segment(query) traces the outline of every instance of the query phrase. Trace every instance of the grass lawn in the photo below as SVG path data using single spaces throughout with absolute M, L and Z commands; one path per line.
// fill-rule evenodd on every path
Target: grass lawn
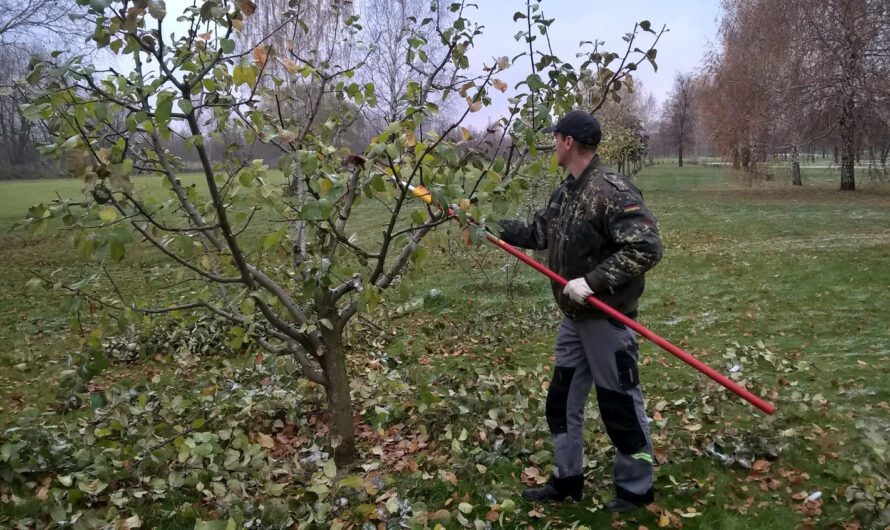
M 862 181 L 858 192 L 839 193 L 837 178 L 822 169 L 804 169 L 804 188 L 793 188 L 783 179 L 752 183 L 725 169 L 658 164 L 635 177 L 659 220 L 666 248 L 664 260 L 648 275 L 640 320 L 655 331 L 775 403 L 779 410 L 769 418 L 649 343 L 643 343 L 641 373 L 656 451 L 658 500 L 647 510 L 616 518 L 598 509 L 610 497 L 611 454 L 593 399 L 588 405 L 586 482 L 589 493 L 581 503 L 540 507 L 521 500 L 521 489 L 549 473 L 553 459 L 543 410 L 558 317 L 544 279 L 492 248 L 465 249 L 453 227 L 433 235 L 427 244 L 427 257 L 407 281 L 393 288 L 408 303 L 385 303 L 379 319 L 365 326 L 375 338 L 355 342 L 353 394 L 358 414 L 369 429 L 362 441 L 365 463 L 379 463 L 386 491 L 411 504 L 411 516 L 403 515 L 413 526 L 460 528 L 462 519 L 505 528 L 640 528 L 673 527 L 715 529 L 855 528 L 846 490 L 871 483 L 890 435 L 890 334 L 890 188 Z M 0 183 L 0 341 L 0 425 L 11 426 L 28 410 L 45 411 L 54 401 L 56 380 L 77 340 L 52 291 L 24 290 L 30 268 L 71 278 L 97 266 L 77 260 L 64 231 L 32 238 L 20 230 L 5 231 L 32 203 L 79 191 L 73 180 Z M 147 270 L 162 261 L 154 253 L 136 251 L 113 269 L 133 289 L 148 289 Z M 348 501 L 338 517 L 356 523 L 366 517 L 398 521 L 399 510 L 369 515 L 364 507 L 375 501 Z M 170 377 L 175 367 L 161 366 L 152 368 L 168 376 L 150 384 L 184 392 L 202 376 Z M 193 527 L 195 518 L 165 516 L 160 508 L 142 517 L 160 527 Z M 887 502 L 890 492 L 871 491 L 873 503 L 858 513 L 867 521 Z M 397 454 L 395 440 L 429 440 L 423 448 Z M 138 381 L 144 366 L 122 366 L 120 380 Z M 10 523 L 15 512 L 0 505 L 0 526 Z M 149 192 L 162 189 L 156 180 L 137 180 Z M 373 215 L 360 211 L 359 223 L 368 224 Z

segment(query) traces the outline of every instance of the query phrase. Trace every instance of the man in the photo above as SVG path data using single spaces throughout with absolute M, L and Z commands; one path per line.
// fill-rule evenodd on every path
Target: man
M 654 501 L 652 447 L 637 369 L 638 349 L 634 332 L 586 303 L 591 294 L 629 317 L 636 318 L 638 300 L 644 289 L 644 273 L 661 260 L 662 246 L 655 218 L 643 203 L 642 193 L 623 176 L 604 166 L 595 152 L 602 135 L 598 121 L 587 112 L 576 110 L 565 115 L 556 125 L 544 130 L 555 134 L 557 162 L 570 174 L 551 195 L 547 207 L 536 212 L 530 225 L 516 221 L 500 221 L 503 241 L 526 249 L 547 250 L 550 268 L 571 281 L 564 288 L 553 282 L 553 294 L 564 315 L 556 339 L 556 363 L 546 402 L 546 416 L 553 439 L 557 468 L 546 485 L 524 491 L 523 496 L 534 501 L 560 501 L 570 497 L 580 501 L 583 487 L 583 411 L 591 387 L 595 385 L 598 404 L 607 432 L 615 448 L 614 479 L 617 495 L 604 508 L 614 512 L 628 511 Z

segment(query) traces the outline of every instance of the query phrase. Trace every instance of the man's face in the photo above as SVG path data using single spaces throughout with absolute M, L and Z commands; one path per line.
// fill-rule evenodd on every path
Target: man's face
M 556 147 L 555 146 L 557 162 L 560 167 L 567 167 L 568 162 L 570 157 L 570 153 L 573 141 L 572 137 L 563 135 L 557 131 L 554 135 Z

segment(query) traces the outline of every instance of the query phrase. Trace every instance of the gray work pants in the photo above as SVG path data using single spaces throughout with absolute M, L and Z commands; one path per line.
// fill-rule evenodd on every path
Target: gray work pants
M 634 332 L 616 321 L 605 319 L 574 320 L 565 317 L 560 325 L 556 341 L 556 364 L 546 403 L 546 414 L 554 444 L 558 478 L 582 475 L 584 446 L 583 431 L 584 409 L 591 387 L 595 385 L 598 404 L 604 425 L 616 451 L 614 463 L 614 480 L 618 497 L 637 503 L 648 503 L 654 499 L 652 446 L 637 367 L 639 353 Z

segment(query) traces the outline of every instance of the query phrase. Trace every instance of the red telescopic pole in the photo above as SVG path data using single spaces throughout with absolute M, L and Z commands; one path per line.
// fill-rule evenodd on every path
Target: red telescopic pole
M 755 395 L 685 351 L 669 342 L 652 331 L 591 295 L 587 298 L 587 302 L 606 314 L 632 329 L 637 333 L 685 362 L 750 403 L 767 414 L 773 414 L 776 409 L 772 404 Z M 524 253 L 490 233 L 486 233 L 487 240 L 562 286 L 566 285 L 568 281 L 553 271 L 528 256 Z
M 591 295 L 587 298 L 587 302 L 611 317 L 621 322 L 639 334 L 670 353 L 736 394 L 767 414 L 773 414 L 776 409 L 772 404 L 755 395 L 693 356 L 659 336 L 647 328 Z M 567 280 L 514 247 L 486 231 L 486 236 L 489 242 L 507 252 L 552 280 L 563 286 L 567 284 Z M 395 183 L 405 186 L 419 198 L 428 204 L 432 204 L 432 196 L 425 188 L 400 182 L 393 177 Z M 448 207 L 448 216 L 455 217 L 455 207 Z

